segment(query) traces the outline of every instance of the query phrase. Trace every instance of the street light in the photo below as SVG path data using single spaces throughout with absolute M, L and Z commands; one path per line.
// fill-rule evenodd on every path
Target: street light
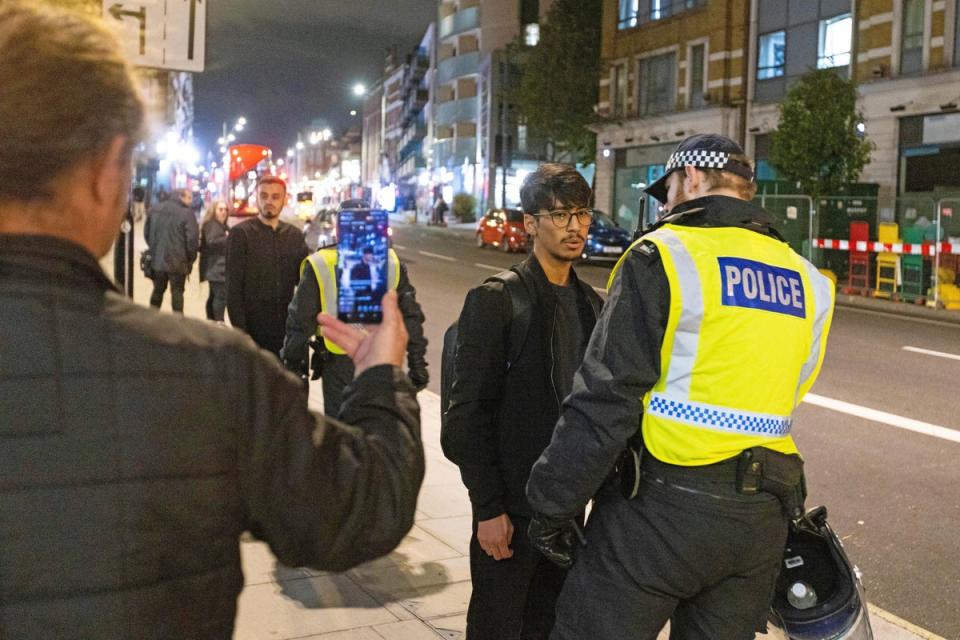
M 357 114 L 357 110 L 355 109 L 353 109 L 349 111 L 351 117 L 352 116 L 356 116 Z
M 360 97 L 366 94 L 366 88 L 364 84 L 360 83 L 356 83 L 353 87 L 353 92 L 355 96 Z
M 237 123 L 242 127 L 246 125 L 247 124 L 247 120 L 245 117 L 241 116 L 240 118 L 239 116 Z
M 299 150 L 303 150 L 305 146 L 303 142 L 298 140 L 298 141 L 296 144 L 296 149 Z

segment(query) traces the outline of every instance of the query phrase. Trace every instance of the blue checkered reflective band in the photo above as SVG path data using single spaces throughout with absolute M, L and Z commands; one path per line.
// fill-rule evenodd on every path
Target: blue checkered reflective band
M 719 257 L 718 261 L 721 278 L 721 301 L 724 306 L 735 306 L 770 311 L 805 318 L 805 292 L 800 274 L 796 271 L 741 258 Z
M 791 416 L 779 416 L 738 411 L 727 408 L 701 403 L 672 399 L 653 393 L 647 410 L 650 414 L 671 419 L 691 425 L 735 433 L 775 437 L 781 437 L 789 434 L 792 426 Z

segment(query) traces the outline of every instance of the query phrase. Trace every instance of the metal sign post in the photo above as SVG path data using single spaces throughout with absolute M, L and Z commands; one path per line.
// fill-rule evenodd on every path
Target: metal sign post
M 136 66 L 194 72 L 203 72 L 205 63 L 206 11 L 208 0 L 102 0 L 103 15 L 116 29 L 122 44 L 132 63 Z

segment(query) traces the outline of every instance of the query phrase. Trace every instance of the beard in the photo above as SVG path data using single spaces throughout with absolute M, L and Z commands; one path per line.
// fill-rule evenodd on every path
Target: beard
M 271 207 L 269 208 L 266 207 L 261 210 L 261 215 L 266 218 L 271 218 L 269 219 L 275 218 L 279 216 L 279 210 Z

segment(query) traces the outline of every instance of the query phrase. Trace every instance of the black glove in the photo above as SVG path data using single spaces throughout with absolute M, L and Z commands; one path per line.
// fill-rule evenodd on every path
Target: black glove
M 535 514 L 531 520 L 528 529 L 528 536 L 533 546 L 550 560 L 562 568 L 569 569 L 574 562 L 577 546 L 587 544 L 578 523 L 572 519 L 559 519 L 551 518 L 542 514 Z
M 308 373 L 307 362 L 302 360 L 292 361 L 294 360 L 284 360 L 283 362 L 284 366 L 290 371 L 302 379 L 306 380 Z
M 408 372 L 408 376 L 413 386 L 418 392 L 426 388 L 429 381 L 429 375 L 425 364 L 421 366 L 411 366 Z

